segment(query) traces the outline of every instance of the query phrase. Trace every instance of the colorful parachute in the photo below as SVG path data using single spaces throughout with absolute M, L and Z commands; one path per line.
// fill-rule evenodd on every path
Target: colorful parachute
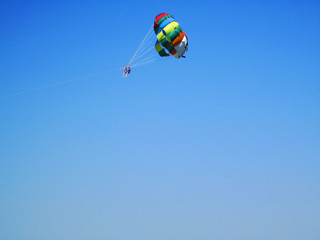
M 182 30 L 179 25 L 171 15 L 167 13 L 161 13 L 155 18 L 154 25 L 154 30 L 158 40 L 155 45 L 155 48 L 161 57 L 170 56 L 165 50 L 165 49 L 172 55 L 177 58 L 183 57 L 184 53 L 188 50 L 188 39 L 186 35 Z

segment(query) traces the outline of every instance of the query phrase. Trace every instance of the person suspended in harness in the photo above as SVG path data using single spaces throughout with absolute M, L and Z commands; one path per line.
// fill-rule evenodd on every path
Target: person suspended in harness
M 120 68 L 125 70 L 124 71 L 122 77 L 125 78 L 129 75 L 128 74 L 132 73 L 131 72 L 131 68 L 129 66 L 125 66 L 125 67 Z

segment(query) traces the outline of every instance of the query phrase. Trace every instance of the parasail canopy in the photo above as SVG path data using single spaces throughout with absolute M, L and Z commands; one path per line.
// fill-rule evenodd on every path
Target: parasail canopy
M 173 16 L 167 13 L 162 13 L 157 15 L 155 19 L 153 28 L 156 35 L 157 39 L 155 46 L 156 51 L 158 52 L 161 57 L 170 56 L 168 52 L 173 56 L 177 58 L 184 57 L 184 53 L 188 50 L 188 39 L 186 34 L 182 30 L 178 22 L 176 22 Z

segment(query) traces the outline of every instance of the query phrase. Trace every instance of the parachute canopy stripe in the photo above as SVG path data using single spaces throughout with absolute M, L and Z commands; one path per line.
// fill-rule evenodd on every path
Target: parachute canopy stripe
M 156 30 L 158 31 L 154 33 L 158 34 L 159 32 L 160 31 L 172 22 L 175 20 L 172 18 L 168 18 L 166 19 L 161 23 L 161 27 L 158 27 Z
M 157 15 L 155 19 L 155 23 L 157 23 L 159 25 L 158 21 L 164 17 L 167 16 L 172 17 L 170 14 L 166 13 L 162 13 L 158 15 Z
M 173 43 L 174 46 L 176 46 L 181 43 L 182 39 L 186 36 L 184 32 L 182 30 L 179 35 L 180 36 L 178 36 L 174 39 L 172 43 Z
M 161 45 L 164 46 L 165 46 L 170 43 L 174 41 L 176 38 L 177 37 L 178 37 L 182 30 L 180 27 L 177 27 L 177 28 L 173 30 L 173 31 L 168 34 L 167 38 L 163 38 L 161 41 Z
M 172 32 L 175 28 L 179 27 L 179 24 L 178 23 L 174 21 L 175 22 L 170 22 L 172 23 L 168 24 L 165 28 L 164 27 L 162 32 L 161 30 L 157 36 L 157 38 L 160 42 L 164 37 L 165 39 L 165 36 L 163 32 L 164 31 L 167 36 L 170 32 Z
M 162 58 L 164 56 L 169 56 L 169 53 L 168 55 L 162 47 L 161 48 L 160 42 L 157 41 L 156 45 L 155 46 L 156 50 Z
M 170 54 L 173 55 L 177 53 L 176 49 L 172 49 L 174 50 L 170 51 Z
M 174 50 L 174 46 L 170 44 L 171 45 L 169 45 L 165 47 L 170 53 Z
M 159 52 L 158 52 L 160 56 L 168 56 L 170 55 L 166 53 L 164 49 L 163 49 Z
M 169 18 L 172 18 L 173 21 L 174 19 L 170 14 L 164 13 L 163 14 L 159 14 L 158 17 L 156 17 L 154 24 L 154 30 L 157 35 L 159 31 L 159 27 L 161 23 L 165 20 Z
M 161 25 L 162 24 L 168 19 L 174 20 L 174 19 L 171 15 L 167 15 L 163 17 L 157 22 L 157 25 Z
M 157 52 L 160 52 L 163 48 L 161 46 L 159 41 L 155 46 Z

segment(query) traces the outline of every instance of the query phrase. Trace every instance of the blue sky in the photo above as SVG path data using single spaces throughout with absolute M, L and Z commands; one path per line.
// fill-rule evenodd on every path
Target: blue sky
M 0 64 L 0 219 L 0 240 L 106 239 L 111 240 L 215 239 L 264 240 L 302 239 L 315 240 L 320 238 L 320 82 L 320 2 L 314 1 L 161 1 L 4 1 L 0 7 Z M 38 88 L 121 67 L 128 62 L 153 22 L 155 16 L 162 12 L 169 12 L 174 16 L 188 36 L 189 48 L 185 59 L 170 59 L 135 68 L 127 79 L 121 79 L 121 70 L 34 91 Z

